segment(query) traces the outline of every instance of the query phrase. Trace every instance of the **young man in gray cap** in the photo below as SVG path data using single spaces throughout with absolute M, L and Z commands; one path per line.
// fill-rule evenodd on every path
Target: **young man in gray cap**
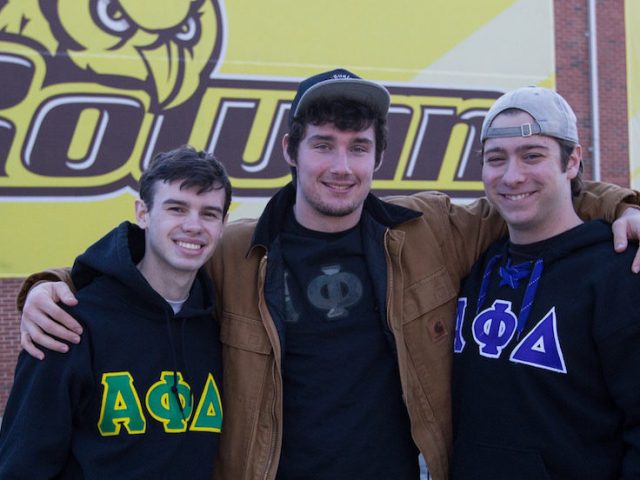
M 601 221 L 583 222 L 574 210 L 572 198 L 581 188 L 581 154 L 575 116 L 567 102 L 553 90 L 529 86 L 504 94 L 488 112 L 480 135 L 483 143 L 483 180 L 487 196 L 508 224 L 509 238 L 494 243 L 478 262 L 464 284 L 458 301 L 454 350 L 454 446 L 453 479 L 586 479 L 640 478 L 640 310 L 637 305 L 640 278 L 629 271 L 632 252 L 617 255 L 611 248 L 611 226 Z
M 282 139 L 286 160 L 294 170 L 294 181 L 275 194 L 258 220 L 238 221 L 228 226 L 211 265 L 218 292 L 223 348 L 225 415 L 216 477 L 228 480 L 289 478 L 320 479 L 415 480 L 418 476 L 418 449 L 424 454 L 434 479 L 446 480 L 451 452 L 450 378 L 455 306 L 459 284 L 481 252 L 506 232 L 503 222 L 485 199 L 464 207 L 453 205 L 445 195 L 427 192 L 383 202 L 370 193 L 372 179 L 386 146 L 386 121 L 390 100 L 388 91 L 377 83 L 366 81 L 343 69 L 313 76 L 301 83 L 291 108 L 288 134 Z M 47 318 L 50 314 L 69 327 L 75 324 L 51 307 L 51 286 L 37 286 L 24 313 L 24 346 L 33 351 L 30 337 L 56 347 L 51 339 L 43 339 L 40 328 L 60 334 L 61 327 Z M 619 203 L 625 199 L 637 203 L 634 192 L 616 187 L 599 186 L 602 197 L 582 196 L 581 209 L 588 214 L 602 214 L 612 218 Z

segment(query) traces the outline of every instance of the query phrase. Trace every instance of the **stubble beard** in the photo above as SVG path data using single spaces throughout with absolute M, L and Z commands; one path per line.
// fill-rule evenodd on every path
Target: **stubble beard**
M 358 210 L 364 204 L 364 198 L 360 199 L 354 199 L 346 203 L 335 205 L 325 202 L 318 198 L 308 195 L 304 195 L 306 202 L 314 211 L 323 216 L 335 218 L 340 218 L 348 216 Z

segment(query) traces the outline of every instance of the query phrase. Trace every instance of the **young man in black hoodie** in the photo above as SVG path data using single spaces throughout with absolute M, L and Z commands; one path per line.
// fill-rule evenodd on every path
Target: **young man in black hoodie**
M 0 478 L 171 478 L 210 479 L 222 424 L 220 343 L 217 324 L 211 317 L 214 306 L 212 282 L 202 267 L 212 254 L 222 234 L 231 197 L 231 186 L 223 166 L 207 153 L 184 147 L 158 155 L 140 179 L 140 199 L 135 202 L 137 226 L 125 221 L 78 257 L 71 271 L 79 303 L 69 310 L 84 326 L 83 342 L 71 348 L 68 356 L 52 352 L 42 363 L 23 352 L 18 361 L 14 385 L 7 405 L 0 435 Z
M 580 190 L 581 158 L 575 115 L 565 100 L 553 90 L 530 86 L 505 93 L 488 112 L 482 128 L 483 155 L 483 180 L 487 196 L 508 224 L 509 238 L 494 244 L 476 264 L 461 290 L 457 310 L 453 383 L 454 446 L 453 479 L 599 479 L 640 478 L 640 311 L 637 306 L 640 278 L 628 271 L 631 252 L 616 254 L 611 250 L 611 227 L 601 221 L 582 222 L 573 209 L 572 194 Z

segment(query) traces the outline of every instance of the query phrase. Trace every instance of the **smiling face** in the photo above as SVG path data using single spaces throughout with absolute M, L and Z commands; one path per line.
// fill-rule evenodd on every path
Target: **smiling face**
M 507 223 L 511 239 L 514 243 L 521 244 L 531 243 L 551 237 L 578 225 L 580 221 L 573 208 L 570 181 L 577 175 L 581 159 L 580 146 L 576 146 L 568 161 L 567 167 L 564 172 L 561 165 L 561 152 L 559 142 L 549 136 L 533 135 L 526 137 L 488 138 L 484 143 L 482 177 L 487 197 L 500 213 Z M 518 127 L 527 123 L 534 123 L 534 119 L 525 111 L 503 113 L 497 116 L 492 123 L 491 127 Z
M 330 123 L 320 125 L 308 124 L 298 149 L 297 159 L 292 159 L 285 153 L 286 161 L 297 169 L 297 189 L 294 210 L 297 221 L 307 228 L 318 231 L 334 232 L 347 230 L 358 223 L 366 196 L 370 192 L 375 163 L 375 135 L 373 125 L 361 131 L 340 130 Z M 283 150 L 287 152 L 288 137 L 285 136 Z
M 225 190 L 221 188 L 198 194 L 198 188 L 180 190 L 181 180 L 171 182 L 158 182 L 154 187 L 152 207 L 148 209 L 145 203 L 139 199 L 136 203 L 136 214 L 138 225 L 145 230 L 145 255 L 139 266 L 140 270 L 152 286 L 158 290 L 167 290 L 157 286 L 176 280 L 183 284 L 192 282 L 198 270 L 212 255 L 222 234 L 225 221 L 223 213 L 225 202 Z

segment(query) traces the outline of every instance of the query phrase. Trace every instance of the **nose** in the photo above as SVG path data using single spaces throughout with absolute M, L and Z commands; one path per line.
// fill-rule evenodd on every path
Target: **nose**
M 334 155 L 331 167 L 331 173 L 338 174 L 350 174 L 352 171 L 350 165 L 350 160 L 349 153 L 346 149 L 342 148 L 337 148 Z
M 203 227 L 198 212 L 190 212 L 185 218 L 181 228 L 186 232 L 193 233 L 197 233 L 201 231 Z
M 525 180 L 525 173 L 523 167 L 517 159 L 509 159 L 506 163 L 502 177 L 502 181 L 507 185 L 513 185 L 521 183 Z

